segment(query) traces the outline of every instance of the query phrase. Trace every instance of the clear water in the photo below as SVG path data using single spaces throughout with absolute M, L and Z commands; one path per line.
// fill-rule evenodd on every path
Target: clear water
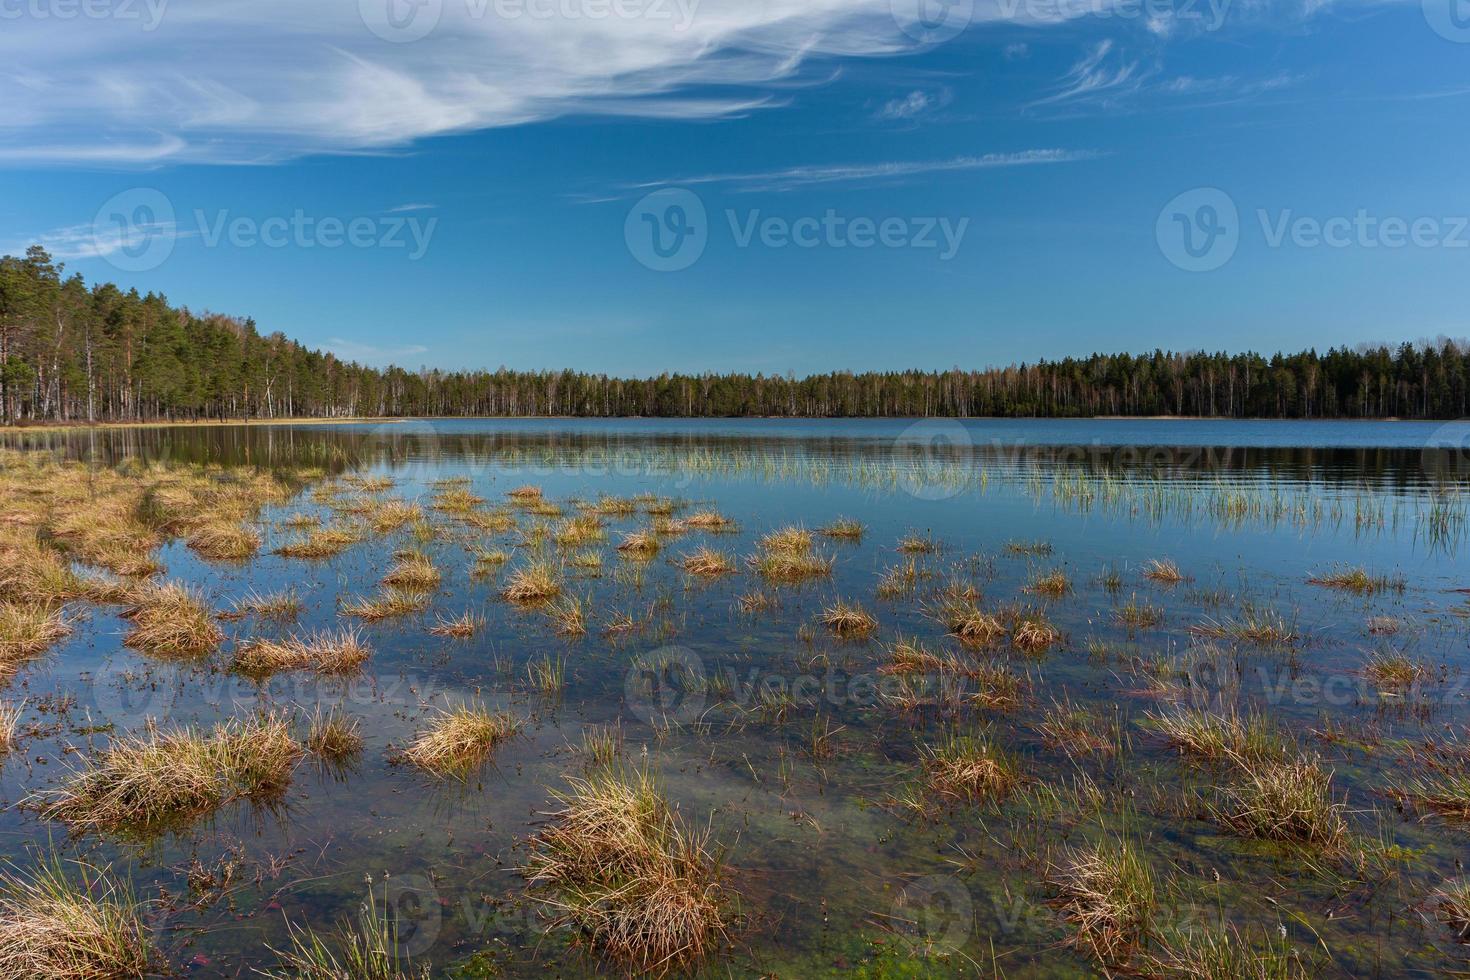
M 453 420 L 362 425 L 183 427 L 20 433 L 11 442 L 110 464 L 132 457 L 389 475 L 395 496 L 428 500 L 432 481 L 461 476 L 491 502 L 527 482 L 558 502 L 650 493 L 717 509 L 738 522 L 738 533 L 678 537 L 639 576 L 622 569 L 612 545 L 647 516 L 611 520 L 600 576 L 568 571 L 568 592 L 586 599 L 594 621 L 585 638 L 560 638 L 544 615 L 499 600 L 499 575 L 474 577 L 472 545 L 516 548 L 517 538 L 462 529 L 426 547 L 445 576 L 429 612 L 365 628 L 375 655 L 361 678 L 346 683 L 288 673 L 260 685 L 228 672 L 233 643 L 294 628 L 244 620 L 212 660 L 194 666 L 157 662 L 122 647 L 124 625 L 107 609 L 88 610 L 72 637 L 10 682 L 43 731 L 2 762 L 4 851 L 24 864 L 37 846 L 113 863 L 156 908 L 149 920 L 175 966 L 199 976 L 237 976 L 270 964 L 290 921 L 325 928 L 360 902 L 367 877 L 388 882 L 412 952 L 442 975 L 594 973 L 599 966 L 521 903 L 520 849 L 566 774 L 581 772 L 583 728 L 619 724 L 629 758 L 649 760 L 687 820 L 714 827 L 742 901 L 738 942 L 707 969 L 736 975 L 912 974 L 1092 975 L 1093 963 L 1069 947 L 1035 855 L 1060 856 L 1096 829 L 1071 814 L 1001 805 L 949 808 L 921 817 L 894 802 L 916 778 L 921 745 L 985 724 L 1039 784 L 1066 787 L 1085 775 L 1108 796 L 1106 808 L 1187 895 L 1169 915 L 1259 928 L 1323 957 L 1323 972 L 1390 977 L 1467 967 L 1467 955 L 1424 903 L 1464 855 L 1465 827 L 1398 810 L 1385 792 L 1415 742 L 1465 730 L 1467 645 L 1463 432 L 1454 424 L 1366 423 Z M 1239 706 L 1264 711 L 1332 766 L 1355 828 L 1414 851 L 1386 878 L 1342 867 L 1308 870 L 1301 855 L 1228 837 L 1187 804 L 1218 777 L 1188 768 L 1139 722 L 1165 705 L 1150 678 L 1190 663 L 1194 626 L 1236 617 L 1244 604 L 1275 610 L 1304 637 L 1295 651 L 1235 650 Z M 141 844 L 67 833 L 15 803 L 59 782 L 74 750 L 92 751 L 150 719 L 184 726 L 276 707 L 337 705 L 362 720 L 368 746 L 355 770 L 330 774 L 304 764 L 281 813 L 234 807 L 187 832 Z M 926 609 L 950 579 L 974 583 L 988 609 L 1014 601 L 1044 608 L 1065 639 L 1042 656 L 1002 655 L 1031 678 L 1031 694 L 1013 711 L 894 706 L 885 648 L 901 635 L 952 646 Z M 265 514 L 261 557 L 241 567 L 203 561 L 178 543 L 163 549 L 168 577 L 200 584 L 220 609 L 247 592 L 295 588 L 307 604 L 295 630 L 338 625 L 341 603 L 372 592 L 404 537 L 372 538 L 327 562 L 273 556 L 295 511 L 328 513 L 305 497 Z M 705 543 L 744 558 L 763 532 L 794 522 L 814 529 L 842 515 L 867 525 L 861 543 L 820 542 L 837 559 L 833 578 L 779 590 L 775 608 L 744 614 L 735 599 L 760 584 L 751 573 L 695 582 L 670 560 Z M 433 782 L 388 760 L 433 707 L 472 697 L 527 718 L 526 732 L 469 784 Z M 1128 743 L 1118 755 L 1067 757 L 1037 732 L 1048 708 L 1062 698 L 1120 720 Z M 1384 697 L 1361 673 L 1368 656 L 1389 648 L 1435 665 L 1435 684 L 1404 697 Z M 921 561 L 934 575 L 912 597 L 877 599 L 874 589 L 909 533 L 929 534 L 941 549 Z M 647 701 L 639 664 L 656 653 L 683 658 L 722 684 Z M 1360 597 L 1307 584 L 1311 575 L 1347 564 L 1404 577 L 1406 588 Z M 816 619 L 837 598 L 859 602 L 882 623 L 870 641 L 838 641 Z M 222 901 L 191 906 L 187 870 L 239 854 L 242 871 Z M 534 691 L 526 666 L 547 656 L 565 661 L 567 686 L 558 699 Z M 425 628 L 469 609 L 485 615 L 488 626 L 470 641 L 435 638 Z M 1130 632 L 1114 613 L 1134 596 L 1164 611 L 1159 626 Z M 1051 600 L 1024 591 L 1038 572 L 1065 569 L 1074 591 Z M 1141 577 L 1145 561 L 1173 558 L 1189 580 L 1166 589 Z M 646 627 L 612 640 L 598 627 L 615 613 L 629 613 Z M 784 720 L 759 710 L 762 687 L 794 696 Z M 812 728 L 835 731 L 833 757 L 813 759 Z M 1368 632 L 1371 616 L 1400 621 L 1391 637 Z M 1009 542 L 1049 543 L 1049 555 L 1015 554 Z

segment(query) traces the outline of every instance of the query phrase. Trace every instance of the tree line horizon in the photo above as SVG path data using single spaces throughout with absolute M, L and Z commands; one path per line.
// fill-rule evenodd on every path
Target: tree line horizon
M 78 273 L 70 275 L 39 245 L 21 257 L 0 257 L 0 421 L 6 423 L 453 416 L 544 417 L 1027 417 L 1171 416 L 1254 419 L 1449 419 L 1470 416 L 1470 341 L 1446 339 L 1276 354 L 1179 352 L 1093 354 L 983 370 L 835 372 L 805 376 L 667 373 L 635 379 L 572 371 L 371 368 L 303 345 L 279 332 L 262 334 L 253 320 L 171 306 L 163 295 L 101 283 L 89 287 Z

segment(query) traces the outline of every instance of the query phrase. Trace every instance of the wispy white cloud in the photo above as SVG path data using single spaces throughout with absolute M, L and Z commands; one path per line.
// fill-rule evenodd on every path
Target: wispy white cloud
M 1143 108 L 1218 105 L 1249 100 L 1296 85 L 1305 76 L 1284 72 L 1257 78 L 1248 78 L 1230 74 L 1204 77 L 1191 75 L 1166 76 L 1159 59 L 1125 54 L 1117 48 L 1112 40 L 1104 40 L 1091 47 L 1065 74 L 1050 93 L 1032 102 L 1031 108 L 1067 106 L 1135 110 Z
M 739 191 L 781 191 L 819 184 L 864 182 L 899 179 L 929 174 L 962 172 L 998 168 L 1056 164 L 1095 159 L 1100 155 L 1092 150 L 1033 149 L 1017 152 L 955 157 L 947 159 L 923 161 L 906 161 L 796 167 L 770 171 L 697 175 L 630 185 L 630 190 L 645 190 L 656 187 L 725 184 Z
M 394 214 L 436 209 L 437 205 L 430 203 L 424 203 L 414 202 L 399 205 L 388 209 L 387 213 Z
M 875 115 L 879 120 L 907 120 L 919 116 L 934 105 L 934 98 L 924 91 L 915 90 L 902 97 L 886 102 Z
M 325 348 L 344 360 L 370 364 L 383 364 L 403 361 L 404 359 L 428 353 L 431 349 L 422 345 L 388 346 L 380 346 L 358 342 L 338 337 L 328 338 Z

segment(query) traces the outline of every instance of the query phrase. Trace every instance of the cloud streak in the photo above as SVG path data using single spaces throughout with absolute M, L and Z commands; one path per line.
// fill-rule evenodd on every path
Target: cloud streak
M 637 191 L 659 187 L 722 184 L 740 191 L 792 190 L 813 185 L 836 183 L 855 183 L 899 179 L 930 174 L 964 172 L 998 168 L 1044 165 L 1090 160 L 1100 156 L 1096 151 L 1058 149 L 1052 148 L 924 161 L 906 161 L 810 166 L 803 166 L 762 172 L 708 174 L 629 185 L 628 190 Z

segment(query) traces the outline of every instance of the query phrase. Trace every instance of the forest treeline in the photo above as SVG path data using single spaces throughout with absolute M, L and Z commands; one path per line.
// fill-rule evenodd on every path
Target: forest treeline
M 810 417 L 1187 415 L 1244 418 L 1459 418 L 1469 415 L 1470 343 L 1445 340 L 1272 355 L 1209 353 L 1102 354 L 982 370 L 837 372 L 801 378 L 742 374 L 662 375 L 632 380 L 570 371 L 453 371 L 368 368 L 304 346 L 277 332 L 262 334 L 251 320 L 172 307 L 162 295 L 84 282 L 35 245 L 23 257 L 0 257 L 0 419 L 5 422 L 380 416 L 806 416 Z

